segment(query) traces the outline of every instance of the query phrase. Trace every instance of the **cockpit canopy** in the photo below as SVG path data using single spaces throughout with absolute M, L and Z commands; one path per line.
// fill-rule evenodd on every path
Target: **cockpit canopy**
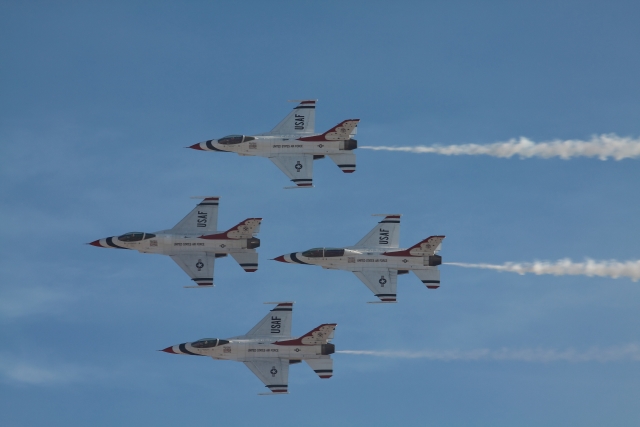
M 240 143 L 254 140 L 256 139 L 255 137 L 240 135 L 229 135 L 222 138 L 218 139 L 218 143 L 225 145 L 239 144 Z
M 339 248 L 314 248 L 309 250 L 302 252 L 302 256 L 311 258 L 330 257 L 340 257 L 344 256 L 345 249 Z
M 130 232 L 124 234 L 120 236 L 118 236 L 118 240 L 122 241 L 123 242 L 134 242 L 143 240 L 155 237 L 155 234 L 139 232 Z
M 204 338 L 192 343 L 191 344 L 192 347 L 197 348 L 210 348 L 215 347 L 220 345 L 224 345 L 229 343 L 230 342 L 226 340 L 222 340 L 214 338 Z

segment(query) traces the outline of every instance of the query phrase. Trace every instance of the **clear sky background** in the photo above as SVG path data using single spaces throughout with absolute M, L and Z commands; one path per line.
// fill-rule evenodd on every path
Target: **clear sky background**
M 612 361 L 433 360 L 335 354 L 335 377 L 321 381 L 305 364 L 291 366 L 289 396 L 260 397 L 264 385 L 240 363 L 169 355 L 155 350 L 203 337 L 226 337 L 246 333 L 269 309 L 263 301 L 295 300 L 293 332 L 300 335 L 323 322 L 338 322 L 334 343 L 339 350 L 408 351 L 568 351 L 618 351 L 640 343 L 640 285 L 628 279 L 524 275 L 442 266 L 442 288 L 428 291 L 412 274 L 399 277 L 397 305 L 365 304 L 375 298 L 351 273 L 268 261 L 278 255 L 311 247 L 352 245 L 375 225 L 374 213 L 402 212 L 401 245 L 407 247 L 432 234 L 447 235 L 441 254 L 446 262 L 496 263 L 585 258 L 631 260 L 640 258 L 640 160 L 466 158 L 357 150 L 358 172 L 344 175 L 328 158 L 315 163 L 314 190 L 284 190 L 290 181 L 268 160 L 184 149 L 197 142 L 233 133 L 252 134 L 269 130 L 293 108 L 288 99 L 317 98 L 316 131 L 325 131 L 345 118 L 361 118 L 357 140 L 361 145 L 484 144 L 524 136 L 536 141 L 585 138 L 604 133 L 640 137 L 640 6 L 635 1 L 427 2 L 1 2 L 0 7 L 0 276 L 0 422 L 3 426 L 136 425 L 252 425 L 635 426 L 640 422 L 640 361 L 627 357 Z M 86 247 L 91 240 L 135 230 L 151 232 L 173 226 L 194 206 L 193 195 L 220 195 L 219 227 L 225 229 L 248 217 L 263 217 L 259 272 L 247 275 L 230 257 L 217 261 L 215 289 L 183 290 L 189 279 L 168 257 Z

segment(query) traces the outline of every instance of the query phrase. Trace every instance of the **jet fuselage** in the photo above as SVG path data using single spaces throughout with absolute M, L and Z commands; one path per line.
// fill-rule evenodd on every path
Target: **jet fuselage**
M 322 156 L 332 154 L 339 154 L 343 152 L 357 148 L 357 143 L 354 139 L 335 141 L 301 141 L 299 135 L 293 135 L 263 136 L 258 135 L 254 136 L 242 136 L 244 140 L 250 139 L 250 140 L 238 143 L 224 144 L 214 139 L 199 143 L 191 146 L 190 148 L 206 151 L 211 151 L 234 152 L 242 156 L 251 156 L 270 157 L 289 154 L 309 154 L 318 156 Z
M 291 360 L 317 359 L 333 353 L 334 348 L 333 344 L 308 345 L 299 345 L 283 342 L 278 344 L 278 340 L 266 337 L 262 339 L 253 339 L 231 338 L 224 340 L 219 340 L 217 345 L 210 347 L 201 347 L 203 341 L 217 339 L 204 339 L 194 342 L 185 343 L 169 347 L 163 350 L 168 353 L 191 355 L 208 356 L 220 360 L 246 361 L 264 358 L 277 358 Z
M 221 237 L 209 236 L 204 236 L 201 234 L 178 234 L 168 233 L 165 230 L 153 233 L 128 233 L 122 236 L 114 236 L 94 241 L 89 244 L 97 247 L 127 249 L 136 250 L 141 253 L 147 253 L 169 255 L 176 255 L 188 253 L 205 252 L 220 254 L 225 254 L 235 252 L 239 250 L 255 249 L 260 246 L 260 240 L 256 238 L 237 239 L 227 238 L 218 233 Z M 132 241 L 124 241 L 119 238 L 133 234 L 143 234 L 142 240 Z
M 275 258 L 277 261 L 303 264 L 318 265 L 327 269 L 335 269 L 351 271 L 359 271 L 365 268 L 386 268 L 396 270 L 428 270 L 429 264 L 423 256 L 413 256 L 406 253 L 408 249 L 395 249 L 391 251 L 377 249 L 358 248 L 357 250 L 348 248 L 317 248 L 302 252 L 297 252 Z M 327 252 L 338 253 L 344 251 L 343 256 L 326 256 Z M 322 249 L 322 254 L 308 254 L 313 256 L 306 256 L 302 254 L 315 251 L 318 252 Z

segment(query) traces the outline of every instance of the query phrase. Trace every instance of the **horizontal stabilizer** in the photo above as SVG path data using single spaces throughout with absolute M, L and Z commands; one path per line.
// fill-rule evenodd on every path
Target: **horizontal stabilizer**
M 328 155 L 341 170 L 345 173 L 351 173 L 355 172 L 356 168 L 356 158 L 355 153 L 351 152 L 345 152 L 347 153 L 333 154 Z
M 253 272 L 257 271 L 258 267 L 258 253 L 253 250 L 250 252 L 241 252 L 237 253 L 231 252 L 230 254 L 246 272 Z
M 329 357 L 324 358 L 316 359 L 305 359 L 305 361 L 314 371 L 321 379 L 327 379 L 332 377 L 333 373 L 333 360 Z
M 423 284 L 425 284 L 428 289 L 436 289 L 440 287 L 440 270 L 436 267 L 432 267 L 425 270 L 413 270 L 416 276 L 421 280 Z

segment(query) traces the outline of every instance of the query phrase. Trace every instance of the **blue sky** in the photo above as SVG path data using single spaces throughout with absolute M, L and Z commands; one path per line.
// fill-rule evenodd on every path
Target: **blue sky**
M 311 247 L 352 245 L 374 226 L 373 213 L 402 212 L 401 246 L 409 246 L 432 234 L 446 234 L 442 255 L 445 261 L 496 263 L 562 259 L 638 259 L 640 219 L 639 160 L 621 161 L 455 157 L 357 150 L 358 171 L 346 176 L 327 159 L 315 163 L 314 190 L 287 191 L 288 180 L 267 160 L 183 149 L 194 143 L 232 133 L 250 134 L 270 130 L 293 106 L 286 99 L 319 98 L 315 127 L 320 132 L 347 118 L 361 118 L 358 137 L 360 145 L 485 144 L 525 136 L 535 141 L 588 138 L 603 133 L 640 137 L 640 34 L 637 2 L 272 2 L 241 3 L 77 2 L 0 2 L 0 195 L 0 252 L 0 410 L 3 425 L 172 425 L 204 419 L 207 424 L 357 425 L 532 426 L 544 425 L 635 426 L 640 416 L 640 366 L 637 360 L 597 361 L 436 360 L 335 354 L 335 377 L 323 382 L 304 364 L 291 367 L 289 396 L 259 397 L 264 386 L 242 364 L 173 356 L 155 350 L 204 336 L 229 337 L 247 332 L 269 308 L 263 301 L 295 300 L 293 333 L 301 334 L 323 322 L 338 322 L 335 343 L 338 349 L 384 351 L 565 350 L 616 349 L 640 343 L 639 285 L 627 279 L 520 275 L 442 266 L 442 288 L 431 292 L 410 274 L 399 279 L 397 305 L 369 305 L 370 293 L 352 274 L 267 261 L 280 254 Z M 152 231 L 172 226 L 194 206 L 189 195 L 220 195 L 219 227 L 227 228 L 248 217 L 263 216 L 259 272 L 247 275 L 229 258 L 216 263 L 216 287 L 211 290 L 183 290 L 188 278 L 167 258 L 84 246 L 93 239 L 135 230 Z

